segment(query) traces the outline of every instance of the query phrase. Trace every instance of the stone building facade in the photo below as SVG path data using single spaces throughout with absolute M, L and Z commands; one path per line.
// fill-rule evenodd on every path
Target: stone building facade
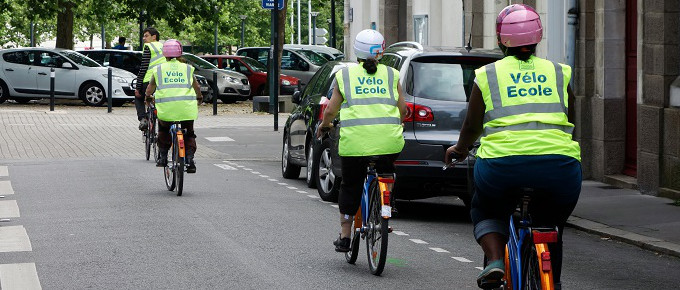
M 680 77 L 680 0 L 518 0 L 345 0 L 345 8 L 363 9 L 361 13 L 373 13 L 368 19 L 385 36 L 388 45 L 395 42 L 419 40 L 413 27 L 419 23 L 414 15 L 428 15 L 429 46 L 458 46 L 470 39 L 473 47 L 495 48 L 495 19 L 499 11 L 510 3 L 524 3 L 535 7 L 541 16 L 544 26 L 544 38 L 537 50 L 538 56 L 573 65 L 572 86 L 577 98 L 576 107 L 577 115 L 575 137 L 581 145 L 585 178 L 636 188 L 645 194 L 658 195 L 680 199 Z M 372 27 L 363 22 L 350 22 L 345 19 L 346 44 L 351 42 L 358 31 Z M 450 31 L 452 27 L 459 31 L 443 33 L 444 28 Z

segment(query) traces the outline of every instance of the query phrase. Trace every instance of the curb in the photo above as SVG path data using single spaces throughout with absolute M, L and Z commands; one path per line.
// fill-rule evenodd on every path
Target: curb
M 571 216 L 567 221 L 567 226 L 569 226 L 593 234 L 610 237 L 615 240 L 634 245 L 647 250 L 653 251 L 680 258 L 680 245 L 676 244 L 656 238 L 646 236 L 614 228 L 607 225 L 574 216 Z

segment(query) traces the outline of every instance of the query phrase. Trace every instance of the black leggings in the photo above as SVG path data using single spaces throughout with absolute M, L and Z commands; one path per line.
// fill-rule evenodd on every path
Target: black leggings
M 360 206 L 361 196 L 363 190 L 363 186 L 366 176 L 366 171 L 370 157 L 341 157 L 342 179 L 338 202 L 340 213 L 348 215 L 355 215 Z M 378 173 L 393 173 L 395 169 L 393 164 L 399 155 L 399 153 L 394 154 L 380 155 L 375 167 Z

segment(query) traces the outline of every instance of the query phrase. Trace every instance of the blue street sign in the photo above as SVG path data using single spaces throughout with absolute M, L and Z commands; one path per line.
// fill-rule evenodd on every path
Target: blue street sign
M 278 10 L 282 10 L 284 7 L 284 0 L 262 0 L 262 8 L 267 9 L 274 9 L 275 2 L 276 3 L 278 4 Z

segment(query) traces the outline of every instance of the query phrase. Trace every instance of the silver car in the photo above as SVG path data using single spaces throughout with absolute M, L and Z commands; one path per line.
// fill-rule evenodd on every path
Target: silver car
M 99 106 L 107 103 L 108 85 L 108 68 L 103 67 L 96 62 L 77 52 L 65 49 L 37 48 L 20 48 L 0 51 L 0 104 L 9 98 L 21 103 L 25 103 L 33 99 L 46 98 L 50 96 L 50 81 L 51 69 L 54 69 L 55 83 L 55 98 L 68 99 L 81 99 L 86 105 Z M 134 100 L 134 91 L 131 87 L 131 82 L 137 76 L 124 70 L 113 68 L 112 75 L 112 89 L 111 94 L 114 106 L 122 106 L 125 102 Z
M 205 96 L 204 102 L 211 102 L 212 96 L 215 95 L 224 103 L 232 103 L 239 101 L 247 100 L 249 98 L 251 88 L 247 77 L 240 73 L 228 70 L 220 69 L 211 63 L 201 58 L 189 53 L 183 53 L 183 57 L 187 63 L 193 66 L 196 74 L 205 77 L 210 85 L 210 91 L 209 96 Z M 212 90 L 213 76 L 213 72 L 217 72 L 217 84 L 218 94 L 213 94 Z

